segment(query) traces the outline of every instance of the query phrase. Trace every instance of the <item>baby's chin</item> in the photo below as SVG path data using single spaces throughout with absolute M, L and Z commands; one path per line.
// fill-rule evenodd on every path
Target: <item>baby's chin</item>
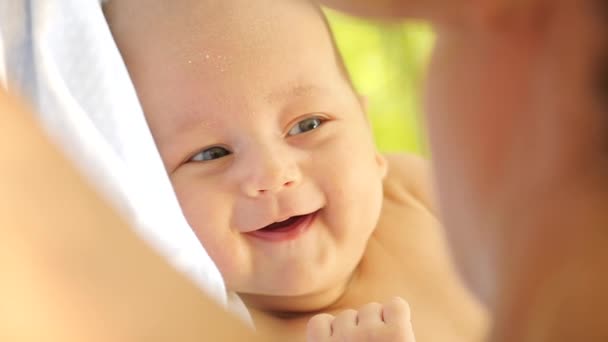
M 258 284 L 241 290 L 233 289 L 227 284 L 228 289 L 236 292 L 241 296 L 248 306 L 252 306 L 264 311 L 285 312 L 310 312 L 323 309 L 335 303 L 344 293 L 354 271 L 354 270 L 340 276 L 308 278 L 295 277 L 291 279 L 287 277 L 264 281 L 261 285 L 258 278 Z
M 255 285 L 242 287 L 233 289 L 227 283 L 227 288 L 239 293 L 246 293 L 250 295 L 274 297 L 294 297 L 307 296 L 321 291 L 325 288 L 332 287 L 332 283 L 337 282 L 330 280 L 322 281 L 322 279 L 298 278 L 289 279 L 289 277 L 278 279 L 268 280 L 261 282 L 257 279 Z

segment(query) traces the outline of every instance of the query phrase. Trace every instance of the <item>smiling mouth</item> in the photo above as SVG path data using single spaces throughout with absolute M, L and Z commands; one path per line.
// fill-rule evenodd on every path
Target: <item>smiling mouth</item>
M 276 222 L 265 227 L 261 229 L 263 230 L 268 231 L 273 231 L 278 232 L 290 229 L 301 220 L 307 216 L 308 215 L 298 215 L 300 216 L 295 216 L 291 217 L 286 220 L 280 222 Z
M 263 240 L 276 242 L 281 241 L 292 240 L 298 237 L 307 230 L 312 224 L 318 211 L 309 214 L 296 216 L 291 217 L 283 221 L 273 223 L 262 228 L 248 233 L 249 235 Z

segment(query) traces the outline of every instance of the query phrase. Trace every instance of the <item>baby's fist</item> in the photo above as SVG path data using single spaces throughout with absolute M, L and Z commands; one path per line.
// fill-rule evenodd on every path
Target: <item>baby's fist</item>
M 336 341 L 359 342 L 414 342 L 415 340 L 410 319 L 410 307 L 401 297 L 395 297 L 383 304 L 374 303 L 367 304 L 358 310 L 345 310 L 335 317 L 329 314 L 320 314 L 311 318 L 307 326 L 307 342 L 331 342 Z

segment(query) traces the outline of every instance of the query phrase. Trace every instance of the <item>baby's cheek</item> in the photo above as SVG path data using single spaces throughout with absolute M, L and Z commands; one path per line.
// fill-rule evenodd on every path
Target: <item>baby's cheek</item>
M 222 274 L 224 280 L 228 283 L 234 282 L 235 275 L 238 269 L 234 254 L 234 253 L 230 254 L 230 249 L 222 246 L 211 243 L 206 244 L 202 241 L 204 246 L 208 246 L 210 247 L 205 247 L 209 255 L 215 263 L 218 268 Z
M 243 264 L 242 259 L 243 249 L 239 244 L 237 238 L 218 231 L 222 228 L 213 226 L 212 223 L 207 222 L 197 226 L 194 229 L 196 235 L 208 254 L 221 272 L 223 278 L 229 288 L 234 288 L 239 282 L 240 274 L 243 273 L 243 267 L 239 266 Z M 205 216 L 202 214 L 203 220 Z
M 210 195 L 203 193 L 196 193 L 189 191 L 176 191 L 177 195 L 185 217 L 196 236 L 214 262 L 225 277 L 229 276 L 237 268 L 235 265 L 238 254 L 233 235 L 227 225 L 225 218 L 229 217 L 225 209 L 215 205 L 218 203 L 228 203 L 228 201 L 219 199 L 215 200 L 210 200 Z
M 382 202 L 382 176 L 378 169 L 375 156 L 371 156 L 365 162 L 358 160 L 337 160 L 334 164 L 343 165 L 350 165 L 346 168 L 340 169 L 335 168 L 331 169 L 332 178 L 325 181 L 325 185 L 329 206 L 328 210 L 330 227 L 338 239 L 352 246 L 354 244 L 363 246 L 376 225 Z

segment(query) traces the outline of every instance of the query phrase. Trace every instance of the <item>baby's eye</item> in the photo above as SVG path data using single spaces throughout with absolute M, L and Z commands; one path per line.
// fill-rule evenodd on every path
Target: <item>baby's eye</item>
M 232 153 L 228 150 L 222 147 L 218 146 L 214 146 L 200 152 L 193 156 L 190 160 L 191 161 L 207 161 L 221 158 L 231 154 Z
M 299 122 L 294 125 L 289 131 L 287 135 L 291 136 L 307 132 L 315 129 L 322 125 L 324 121 L 321 117 L 310 117 Z

